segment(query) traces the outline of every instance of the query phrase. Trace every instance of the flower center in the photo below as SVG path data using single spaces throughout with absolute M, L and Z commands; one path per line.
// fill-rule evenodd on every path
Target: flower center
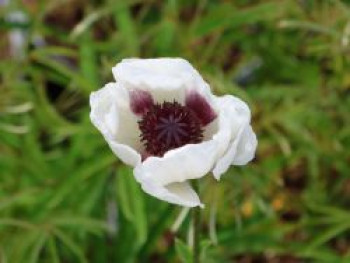
M 178 103 L 175 101 L 173 102 L 164 102 L 161 104 L 153 104 L 138 123 L 141 134 L 141 141 L 143 143 L 148 154 L 155 156 L 162 156 L 169 150 L 188 144 L 200 143 L 203 138 L 203 130 L 201 122 L 194 112 L 189 108 Z

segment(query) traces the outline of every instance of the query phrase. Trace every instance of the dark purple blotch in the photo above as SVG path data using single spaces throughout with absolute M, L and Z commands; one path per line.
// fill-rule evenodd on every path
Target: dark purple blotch
M 194 112 L 201 122 L 203 126 L 207 125 L 214 120 L 217 116 L 214 110 L 203 96 L 198 93 L 198 92 L 194 91 L 190 91 L 186 96 L 185 105 L 189 108 Z
M 153 106 L 154 102 L 152 97 L 150 93 L 146 91 L 137 89 L 134 89 L 129 92 L 130 98 L 130 107 L 133 113 L 137 115 L 143 115 Z

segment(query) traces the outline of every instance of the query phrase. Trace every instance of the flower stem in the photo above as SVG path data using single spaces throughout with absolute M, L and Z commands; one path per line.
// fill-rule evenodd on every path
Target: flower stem
M 192 208 L 192 214 L 193 232 L 193 263 L 200 263 L 200 217 L 200 207 L 196 207 Z M 193 187 L 196 192 L 198 192 L 198 182 L 194 182 Z

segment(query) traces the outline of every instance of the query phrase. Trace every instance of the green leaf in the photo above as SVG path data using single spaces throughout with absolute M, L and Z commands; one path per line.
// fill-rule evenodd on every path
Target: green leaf
M 142 245 L 146 241 L 147 235 L 147 220 L 144 202 L 144 195 L 134 177 L 130 168 L 122 166 L 117 170 L 116 190 L 120 208 L 123 214 L 128 221 L 133 224 L 134 227 L 137 234 L 137 239 L 138 245 Z
M 71 216 L 67 217 L 59 217 L 55 218 L 50 222 L 56 226 L 68 226 L 76 228 L 85 228 L 87 231 L 92 232 L 96 232 L 107 231 L 108 229 L 108 225 L 103 221 L 85 217 L 74 217 Z
M 306 250 L 311 249 L 309 250 L 314 249 L 322 245 L 333 238 L 337 237 L 338 236 L 342 233 L 349 229 L 350 225 L 348 222 L 342 224 L 336 225 L 322 232 L 315 237 L 306 248 Z
M 89 95 L 91 91 L 96 89 L 96 87 L 86 79 L 82 75 L 77 73 L 76 71 L 72 69 L 60 62 L 52 56 L 48 56 L 44 54 L 36 53 L 31 53 L 31 57 L 34 61 L 38 63 L 47 69 L 49 69 L 53 70 L 62 76 L 67 78 L 71 81 L 79 86 L 81 92 L 82 92 L 87 96 Z
M 197 26 L 194 33 L 196 36 L 201 37 L 209 34 L 217 30 L 221 30 L 227 28 L 231 28 L 239 26 L 245 24 L 249 23 L 251 24 L 263 20 L 270 20 L 276 18 L 281 14 L 283 5 L 279 4 L 275 2 L 270 2 L 266 3 L 262 3 L 248 8 L 242 9 L 236 9 L 234 5 L 230 4 L 226 4 L 218 5 L 212 8 L 208 14 L 202 20 Z
M 125 5 L 124 2 L 120 1 L 116 1 L 114 5 L 113 5 L 115 8 L 114 12 L 114 16 L 115 22 L 118 28 L 123 40 L 125 40 L 125 45 L 130 56 L 131 55 L 137 55 L 139 51 L 139 40 L 136 33 L 135 21 L 131 16 L 128 5 Z
M 62 231 L 58 229 L 54 229 L 53 232 L 60 241 L 68 247 L 71 251 L 79 260 L 79 262 L 83 263 L 87 263 L 88 262 L 86 258 L 85 257 L 84 252 L 81 247 L 77 244 L 67 235 Z
M 164 233 L 171 223 L 174 217 L 174 213 L 178 210 L 174 208 L 172 204 L 163 203 L 164 208 L 160 210 L 157 210 L 157 213 L 156 220 L 150 225 L 149 230 L 149 234 L 147 238 L 147 241 L 139 251 L 138 256 L 138 257 L 140 261 L 144 258 L 148 256 L 156 245 L 157 241 L 161 238 L 162 234 Z
M 39 256 L 40 258 L 40 253 L 43 249 L 47 240 L 47 234 L 45 233 L 41 233 L 41 234 L 37 240 L 36 241 L 34 247 L 33 247 L 31 252 L 30 261 L 28 262 L 34 263 L 38 262 Z
M 49 252 L 52 262 L 53 263 L 58 263 L 60 262 L 58 253 L 57 252 L 57 247 L 55 239 L 55 236 L 54 238 L 53 236 L 48 239 L 48 248 Z
M 99 84 L 98 75 L 97 59 L 93 40 L 90 33 L 88 31 L 81 36 L 80 42 L 81 40 L 80 51 L 80 65 L 82 76 L 93 86 L 97 89 Z
M 164 21 L 160 26 L 160 27 L 154 40 L 155 49 L 156 49 L 159 55 L 163 55 L 165 56 L 174 53 L 173 51 L 175 50 L 174 44 L 175 36 L 175 29 L 176 31 L 175 24 L 171 21 Z
M 35 229 L 34 230 L 26 231 L 22 231 L 21 235 L 16 235 L 14 239 L 10 240 L 14 243 L 11 244 L 9 258 L 9 262 L 13 262 L 24 263 L 30 262 L 30 258 L 33 258 L 35 255 L 35 250 L 40 249 L 43 235 L 42 231 Z
M 179 257 L 182 262 L 185 263 L 189 263 L 193 262 L 192 258 L 192 251 L 190 247 L 181 240 L 180 239 L 176 239 L 175 242 L 175 247 L 176 253 Z
M 207 257 L 207 253 L 209 249 L 212 245 L 213 244 L 211 240 L 202 240 L 200 243 L 200 257 L 202 262 L 206 262 L 205 261 Z
M 87 162 L 81 165 L 76 171 L 72 173 L 67 175 L 62 181 L 60 185 L 56 189 L 55 193 L 47 203 L 48 207 L 51 208 L 55 207 L 61 203 L 67 195 L 75 191 L 75 188 L 86 180 L 91 176 L 95 174 L 105 168 L 111 165 L 115 160 L 115 156 L 108 154 L 103 156 L 99 154 L 99 158 L 98 158 L 91 162 Z
M 35 225 L 32 224 L 26 221 L 24 221 L 12 218 L 1 218 L 0 221 L 0 227 L 1 225 L 17 227 L 25 229 L 35 229 Z

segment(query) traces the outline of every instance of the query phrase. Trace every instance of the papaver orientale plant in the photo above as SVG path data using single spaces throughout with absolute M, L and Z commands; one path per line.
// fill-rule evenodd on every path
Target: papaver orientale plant
M 251 118 L 251 113 L 246 103 L 236 97 L 229 95 L 219 97 L 212 94 L 209 86 L 187 60 L 177 58 L 136 59 L 123 59 L 112 70 L 116 82 L 109 83 L 99 90 L 90 95 L 91 115 L 91 121 L 102 134 L 112 150 L 123 162 L 133 167 L 135 179 L 140 183 L 145 192 L 157 198 L 176 204 L 190 207 L 203 206 L 196 192 L 192 188 L 188 180 L 201 178 L 211 172 L 217 180 L 232 165 L 244 165 L 253 159 L 257 145 L 257 140 L 250 124 Z

